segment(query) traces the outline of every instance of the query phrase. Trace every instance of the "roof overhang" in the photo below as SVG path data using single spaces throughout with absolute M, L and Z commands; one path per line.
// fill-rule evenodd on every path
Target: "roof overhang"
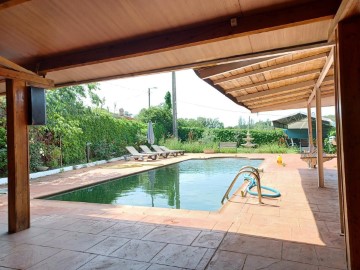
M 230 76 L 251 72 L 287 62 L 295 61 L 300 69 L 308 64 L 299 62 L 297 58 L 308 59 L 313 68 L 314 73 L 310 75 L 310 69 L 301 70 L 297 82 L 306 84 L 321 77 L 326 82 L 319 85 L 324 87 L 324 96 L 330 100 L 333 91 L 332 66 L 328 65 L 328 73 L 315 71 L 324 69 L 331 50 L 333 35 L 337 22 L 358 9 L 358 1 L 350 0 L 345 1 L 335 0 L 322 1 L 310 0 L 276 0 L 254 1 L 240 0 L 220 1 L 216 0 L 180 1 L 157 0 L 153 1 L 131 1 L 109 0 L 105 1 L 39 0 L 5 0 L 0 2 L 0 55 L 10 61 L 54 82 L 55 87 L 189 68 L 194 68 L 199 72 L 216 67 L 220 68 L 246 63 L 247 67 L 204 78 L 238 104 L 243 105 L 254 112 L 276 108 L 290 108 L 305 104 L 306 96 L 289 90 L 295 95 L 286 99 L 277 99 L 272 103 L 261 101 L 255 98 L 251 102 L 243 100 L 245 93 L 254 94 L 278 88 L 282 84 L 285 88 L 292 79 L 288 77 L 286 82 L 276 81 L 280 75 L 269 76 L 273 73 L 269 70 L 260 73 L 252 73 L 244 80 L 239 78 L 230 82 L 215 82 Z M 240 95 L 227 93 L 231 87 L 243 87 L 251 84 L 257 84 L 250 90 L 240 90 Z M 5 92 L 4 83 L 0 74 L 0 94 Z M 288 76 L 297 75 L 294 70 L 287 70 Z M 265 87 L 258 84 L 270 80 Z M 300 47 L 307 47 L 309 53 Z
M 152 1 L 121 1 L 117 0 L 99 1 L 78 1 L 64 0 L 60 1 L 40 0 L 21 1 L 17 0 L 7 0 L 0 3 L 0 55 L 38 74 L 54 81 L 56 86 L 60 86 L 188 68 L 198 68 L 229 60 L 234 57 L 327 40 L 328 30 L 340 4 L 340 0 L 330 0 L 326 2 L 306 0 L 280 1 L 271 0 L 263 1 L 227 1 L 207 0 L 182 2 L 162 0 Z M 0 92 L 4 92 L 4 87 L 0 85 Z

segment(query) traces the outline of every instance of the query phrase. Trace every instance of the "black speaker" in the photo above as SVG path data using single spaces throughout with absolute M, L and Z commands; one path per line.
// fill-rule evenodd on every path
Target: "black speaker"
M 34 87 L 30 87 L 29 104 L 29 125 L 46 125 L 46 106 L 45 89 Z

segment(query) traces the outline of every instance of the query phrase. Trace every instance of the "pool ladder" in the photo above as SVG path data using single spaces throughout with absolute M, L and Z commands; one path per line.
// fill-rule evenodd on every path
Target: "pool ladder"
M 257 183 L 258 198 L 259 204 L 262 204 L 261 196 L 262 198 L 261 192 L 260 177 L 259 170 L 254 167 L 250 166 L 245 166 L 241 168 L 231 183 L 229 187 L 223 197 L 221 201 L 222 205 L 223 204 L 225 199 L 229 200 L 229 194 L 240 175 L 246 174 L 248 177 L 249 175 L 254 177 Z

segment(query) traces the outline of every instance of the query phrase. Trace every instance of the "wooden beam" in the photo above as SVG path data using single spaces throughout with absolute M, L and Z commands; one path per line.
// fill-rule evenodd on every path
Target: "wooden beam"
M 250 72 L 244 73 L 239 74 L 215 80 L 212 82 L 216 85 L 234 80 L 259 74 L 269 71 L 271 71 L 279 69 L 296 65 L 303 63 L 309 62 L 323 58 L 327 56 L 327 54 L 325 53 L 321 53 L 316 55 L 315 55 L 298 59 L 296 60 L 290 61 L 283 63 L 270 66 L 265 68 L 261 68 Z
M 6 86 L 7 120 L 7 141 L 8 163 L 8 199 L 9 233 L 14 233 L 26 229 L 30 227 L 30 203 L 29 180 L 29 155 L 28 132 L 28 90 L 24 81 L 6 79 Z
M 262 87 L 272 83 L 275 83 L 290 79 L 301 77 L 318 73 L 322 72 L 321 71 L 321 69 L 315 69 L 307 71 L 298 73 L 297 73 L 272 79 L 263 81 L 257 83 L 249 84 L 244 86 L 227 89 L 225 89 L 223 90 L 227 93 L 238 92 L 244 91 L 244 90 L 256 87 Z
M 320 87 L 320 89 L 323 93 L 323 91 L 334 90 L 334 84 L 329 84 L 331 85 L 325 85 Z
M 253 105 L 249 105 L 249 108 L 254 109 L 264 107 L 276 105 L 283 105 L 285 103 L 292 101 L 297 101 L 302 100 L 307 97 L 306 96 L 306 95 L 301 95 L 303 96 L 297 96 L 292 98 L 288 98 L 281 100 L 274 101 L 270 102 L 262 103 Z
M 237 100 L 242 102 L 243 101 L 254 99 L 269 95 L 273 95 L 288 91 L 291 91 L 304 88 L 311 87 L 317 82 L 313 80 L 307 80 L 309 81 L 305 81 L 280 87 L 251 94 L 243 95 L 239 97 L 237 97 Z M 333 81 L 335 77 L 331 76 L 329 76 L 323 81 Z
M 273 50 L 269 50 L 256 53 L 252 54 L 247 54 L 209 60 L 174 66 L 155 69 L 124 74 L 109 76 L 103 76 L 95 78 L 83 80 L 73 81 L 62 83 L 56 84 L 55 87 L 62 87 L 81 84 L 103 81 L 117 79 L 125 78 L 144 75 L 154 74 L 176 70 L 177 71 L 187 69 L 194 69 L 195 73 L 199 76 L 198 74 L 199 68 L 202 68 L 206 66 L 211 65 L 222 63 L 226 63 L 234 61 L 244 61 L 252 59 L 260 59 L 268 56 L 273 54 L 276 55 L 287 54 L 292 51 L 296 52 L 310 49 L 315 48 L 326 48 L 335 46 L 333 42 L 319 42 L 317 43 L 310 44 L 299 46 L 293 46 L 285 48 Z
M 0 0 L 0 11 L 1 11 L 14 6 L 17 5 L 21 4 L 25 2 L 26 2 L 31 0 Z
M 321 1 L 313 1 L 290 7 L 245 16 L 241 14 L 217 21 L 205 22 L 180 29 L 170 29 L 165 33 L 158 34 L 151 36 L 144 36 L 128 40 L 122 40 L 106 44 L 102 46 L 84 49 L 75 51 L 63 52 L 61 54 L 45 57 L 27 65 L 25 67 L 38 73 L 46 72 L 99 63 L 123 59 L 151 54 L 203 44 L 261 33 L 307 24 L 319 21 L 332 19 L 336 12 L 339 4 L 337 0 L 328 0 L 325 6 Z M 237 21 L 235 25 L 229 21 Z
M 307 112 L 308 128 L 308 133 L 309 147 L 309 151 L 312 152 L 314 146 L 313 143 L 313 135 L 312 122 L 311 109 L 311 105 L 309 104 L 307 104 Z
M 305 108 L 306 107 L 306 103 L 307 99 L 301 99 L 303 100 L 299 100 L 287 102 L 282 103 L 281 106 L 279 104 L 266 106 L 252 109 L 250 109 L 252 113 L 263 112 L 268 111 L 279 110 L 279 106 L 281 109 L 281 107 L 294 105 L 298 105 L 303 104 Z
M 345 232 L 345 224 L 344 203 L 344 199 L 343 176 L 343 171 L 342 164 L 343 160 L 342 155 L 342 139 L 341 130 L 342 132 L 341 123 L 341 117 L 340 94 L 341 90 L 339 76 L 339 46 L 336 46 L 334 51 L 335 81 L 335 109 L 336 131 L 336 144 L 337 164 L 337 168 L 338 180 L 337 178 L 338 185 L 339 201 L 339 205 L 340 210 L 339 212 L 340 228 L 340 232 L 343 236 Z M 335 39 L 338 40 L 338 28 L 335 31 Z
M 54 87 L 54 83 L 52 80 L 40 77 L 40 76 L 23 72 L 22 72 L 0 67 L 0 77 L 4 77 L 10 79 L 22 80 L 27 82 L 28 84 L 44 88 L 50 88 Z
M 242 69 L 256 65 L 258 65 L 267 61 L 275 59 L 280 57 L 278 56 L 270 56 L 265 58 L 257 59 L 252 59 L 250 60 L 231 63 L 220 65 L 199 70 L 199 74 L 201 79 L 205 79 L 225 73 Z M 282 57 L 285 55 L 281 55 L 283 56 L 279 56 Z
M 27 73 L 34 75 L 36 75 L 35 73 L 22 67 L 11 61 L 1 56 L 0 57 L 0 66 L 5 66 L 7 68 L 12 69 L 16 71 Z
M 325 187 L 324 178 L 323 156 L 323 140 L 322 123 L 321 102 L 321 91 L 318 87 L 316 90 L 316 132 L 317 152 L 317 159 L 318 179 L 318 186 L 321 188 Z
M 322 70 L 319 77 L 318 78 L 316 83 L 308 100 L 308 103 L 312 103 L 311 102 L 316 93 L 317 88 L 319 88 L 327 74 L 330 68 L 333 64 L 334 60 L 334 48 L 332 48 L 328 56 L 327 57 L 326 61 Z
M 301 97 L 305 97 L 309 95 L 310 91 L 310 89 L 304 89 L 304 90 L 296 92 L 292 92 L 275 96 L 258 99 L 249 101 L 245 101 L 244 103 L 246 106 L 259 105 L 266 103 L 272 103 L 284 101 L 290 98 L 295 98 L 301 96 Z
M 305 108 L 308 106 L 302 102 L 305 98 L 305 97 L 302 99 L 296 100 L 296 99 L 291 101 L 287 99 L 288 100 L 283 100 L 275 103 L 263 104 L 261 104 L 261 106 L 255 108 L 250 106 L 249 107 L 248 109 L 252 111 L 250 112 L 262 112 L 268 110 L 284 110 L 284 106 L 293 105 L 299 105 L 303 106 L 298 108 Z M 330 95 L 322 95 L 322 99 L 335 96 L 332 94 Z
M 360 13 L 360 1 L 358 0 L 342 0 L 340 5 L 333 20 L 332 20 L 331 24 L 329 28 L 328 36 L 328 40 L 329 40 L 333 41 L 335 37 L 335 30 L 339 22 L 344 19 L 350 16 Z
M 341 179 L 343 190 L 344 201 L 345 237 L 348 269 L 360 269 L 360 218 L 359 203 L 360 185 L 359 176 L 360 161 L 359 157 L 360 147 L 360 126 L 356 124 L 360 121 L 360 49 L 360 15 L 352 18 L 348 18 L 339 22 L 337 30 L 338 34 L 337 43 L 337 49 L 339 62 L 337 64 L 336 73 L 338 84 L 338 90 L 337 107 L 339 114 L 337 124 L 339 124 L 339 136 L 341 139 L 340 143 L 341 159 Z

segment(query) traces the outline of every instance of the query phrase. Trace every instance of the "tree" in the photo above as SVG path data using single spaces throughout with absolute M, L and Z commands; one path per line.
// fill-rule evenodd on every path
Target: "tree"
M 208 128 L 224 128 L 224 124 L 217 119 L 219 118 L 209 118 L 199 117 L 196 119 L 178 119 L 179 128 L 180 127 L 187 127 Z
M 172 133 L 172 115 L 171 111 L 166 108 L 162 106 L 156 106 L 146 109 L 142 109 L 136 118 L 145 123 L 147 123 L 151 120 L 154 125 L 154 133 L 156 141 L 164 137 L 169 137 Z
M 169 91 L 167 91 L 164 98 L 165 100 L 165 108 L 168 108 L 166 109 L 171 110 L 172 106 L 171 95 Z

